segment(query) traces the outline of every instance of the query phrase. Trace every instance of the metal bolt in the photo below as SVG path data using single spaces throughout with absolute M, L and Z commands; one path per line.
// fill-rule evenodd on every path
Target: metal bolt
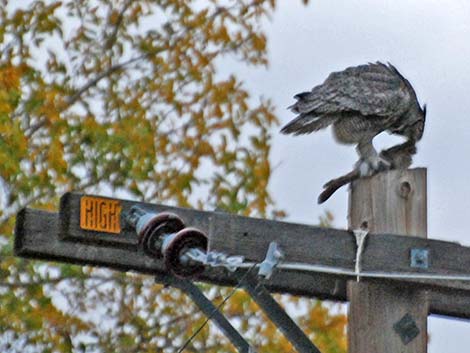
M 425 249 L 413 248 L 415 249 L 411 249 L 411 258 L 410 267 L 416 268 L 427 269 L 429 266 L 429 250 Z

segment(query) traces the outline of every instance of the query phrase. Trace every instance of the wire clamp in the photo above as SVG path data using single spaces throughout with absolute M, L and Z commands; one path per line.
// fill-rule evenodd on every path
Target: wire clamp
M 232 272 L 236 271 L 244 261 L 244 256 L 228 256 L 224 253 L 211 251 L 206 252 L 198 248 L 191 248 L 183 254 L 183 257 L 187 257 L 192 260 L 203 264 L 212 267 L 223 267 L 227 269 Z
M 259 266 L 259 270 L 258 275 L 266 279 L 270 278 L 272 274 L 274 269 L 284 257 L 284 255 L 278 244 L 275 242 L 270 242 L 268 250 L 266 256 L 262 263 Z

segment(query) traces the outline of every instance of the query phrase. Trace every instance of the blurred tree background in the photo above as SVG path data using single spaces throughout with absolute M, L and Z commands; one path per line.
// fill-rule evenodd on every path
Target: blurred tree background
M 275 0 L 254 0 L 250 1 L 128 0 L 0 1 L 0 332 L 0 352 L 175 352 L 205 318 L 189 300 L 177 290 L 163 288 L 148 277 L 93 268 L 22 260 L 12 256 L 12 237 L 15 213 L 28 205 L 54 211 L 61 193 L 72 190 L 210 210 L 217 208 L 244 215 L 276 218 L 284 216 L 275 206 L 268 189 L 270 174 L 270 136 L 277 124 L 272 102 L 251 96 L 235 73 L 224 78 L 217 70 L 218 63 L 228 57 L 250 65 L 263 66 L 267 64 L 266 39 L 261 24 L 275 9 Z M 324 353 L 345 352 L 345 316 L 318 301 L 287 296 L 278 296 Z M 224 306 L 224 311 L 261 352 L 291 352 L 292 348 L 241 290 Z M 186 350 L 195 352 L 230 352 L 234 349 L 212 325 L 207 325 Z M 227 294 L 229 289 L 204 286 L 209 296 L 218 302 Z

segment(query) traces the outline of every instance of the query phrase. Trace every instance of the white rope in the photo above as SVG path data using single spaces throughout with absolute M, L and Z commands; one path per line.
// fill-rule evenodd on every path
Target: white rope
M 368 230 L 366 229 L 360 228 L 362 229 L 353 230 L 353 233 L 355 237 L 356 241 L 356 247 L 357 245 L 356 252 L 355 267 L 356 279 L 359 283 L 361 270 L 362 256 L 364 249 L 365 241 L 368 234 Z

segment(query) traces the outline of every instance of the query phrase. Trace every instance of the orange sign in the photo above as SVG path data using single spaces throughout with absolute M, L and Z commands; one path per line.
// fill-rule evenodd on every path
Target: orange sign
M 114 200 L 96 197 L 84 196 L 80 200 L 80 228 L 87 230 L 99 231 L 100 232 L 114 233 L 118 234 L 121 230 L 120 225 L 120 215 L 122 207 L 118 200 Z

